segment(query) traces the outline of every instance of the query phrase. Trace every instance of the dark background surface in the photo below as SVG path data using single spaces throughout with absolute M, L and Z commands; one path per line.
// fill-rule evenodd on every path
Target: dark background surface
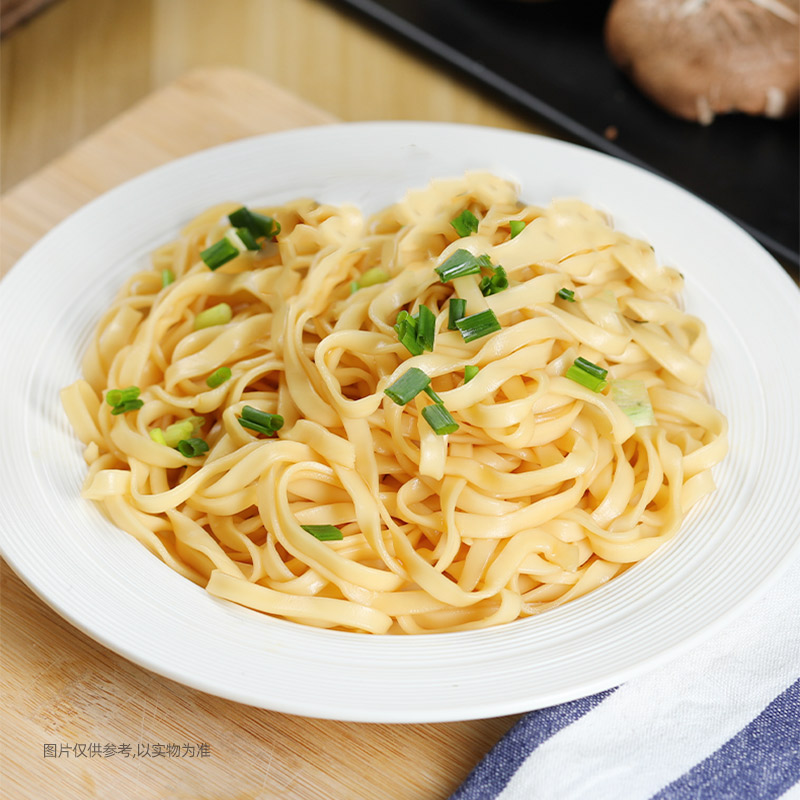
M 605 53 L 601 31 L 609 0 L 566 0 L 528 3 L 505 0 L 329 0 L 381 24 L 383 28 L 453 68 L 476 85 L 552 123 L 564 137 L 638 164 L 677 182 L 729 215 L 777 256 L 790 273 L 797 273 L 800 218 L 800 173 L 798 116 L 779 121 L 737 114 L 717 117 L 709 127 L 674 118 L 649 101 L 616 69 Z M 613 141 L 605 135 L 610 127 L 617 131 Z

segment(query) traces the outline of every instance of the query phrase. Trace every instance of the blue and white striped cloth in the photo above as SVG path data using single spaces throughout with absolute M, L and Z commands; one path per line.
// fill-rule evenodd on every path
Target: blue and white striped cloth
M 608 691 L 531 713 L 522 718 L 472 772 L 450 800 L 763 800 L 767 798 L 800 798 L 800 558 L 796 560 L 768 590 L 737 619 L 701 645 L 656 670 Z

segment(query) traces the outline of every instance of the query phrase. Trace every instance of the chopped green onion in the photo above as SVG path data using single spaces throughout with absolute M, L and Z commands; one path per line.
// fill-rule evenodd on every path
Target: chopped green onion
M 260 249 L 260 246 L 256 240 L 256 239 L 249 229 L 242 227 L 236 229 L 236 234 L 244 246 L 249 250 L 256 251 Z
M 230 261 L 239 255 L 239 250 L 228 238 L 224 238 L 199 253 L 201 258 L 212 271 L 217 269 Z
M 416 316 L 417 324 L 417 328 L 416 332 L 418 344 L 425 350 L 432 351 L 434 345 L 436 317 L 430 309 L 425 305 L 421 305 Z
M 465 209 L 460 215 L 453 219 L 450 223 L 460 237 L 465 237 L 478 231 L 479 219 L 469 210 Z
M 159 426 L 155 428 L 151 429 L 149 433 L 151 440 L 159 444 L 166 446 L 166 442 L 163 431 Z
M 183 456 L 192 457 L 198 456 L 209 450 L 209 446 L 202 438 L 190 438 L 182 440 L 178 443 L 177 448 Z
M 421 370 L 415 367 L 411 367 L 399 378 L 391 385 L 384 390 L 384 393 L 394 402 L 399 405 L 404 405 L 425 389 L 430 383 L 430 378 Z
M 343 535 L 340 529 L 332 525 L 301 525 L 302 529 L 313 536 L 320 541 L 338 541 L 343 540 Z
M 471 274 L 479 274 L 481 269 L 481 264 L 475 256 L 465 249 L 459 249 L 454 253 L 439 266 L 434 268 L 443 283 L 449 282 L 455 278 Z
M 211 388 L 216 388 L 231 378 L 232 373 L 230 368 L 226 366 L 223 366 L 214 371 L 206 380 L 206 384 Z
M 500 330 L 501 326 L 495 314 L 490 308 L 476 314 L 457 320 L 456 325 L 462 336 L 465 342 L 470 342 Z
M 619 380 L 610 381 L 611 396 L 620 408 L 631 420 L 635 427 L 654 425 L 656 421 L 645 383 L 641 380 Z
M 357 282 L 360 288 L 365 288 L 382 283 L 387 282 L 390 278 L 390 276 L 386 269 L 379 267 L 373 267 L 362 274 Z
M 227 216 L 232 226 L 239 228 L 246 228 L 254 237 L 259 238 L 261 237 L 272 238 L 280 233 L 281 227 L 279 223 L 271 217 L 254 212 L 245 207 L 242 207 Z
M 565 376 L 574 381 L 595 392 L 601 392 L 608 384 L 605 379 L 608 371 L 585 359 L 579 356 L 567 370 Z
M 437 435 L 443 435 L 452 433 L 458 429 L 459 425 L 445 408 L 439 402 L 426 406 L 422 410 L 422 415 Z
M 609 371 L 581 357 L 575 359 L 574 365 L 595 376 L 601 379 L 605 379 Z
M 501 265 L 492 268 L 493 275 L 483 277 L 479 287 L 483 295 L 486 296 L 500 292 L 508 287 L 508 281 L 506 271 Z
M 408 328 L 398 337 L 400 341 L 412 355 L 420 355 L 424 350 L 417 340 L 415 330 Z
M 194 422 L 190 419 L 184 419 L 169 425 L 163 433 L 164 443 L 170 447 L 175 448 L 181 440 L 191 438 L 195 430 Z
M 434 391 L 430 385 L 423 390 L 435 403 L 442 404 L 444 402 L 440 396 Z
M 136 399 L 134 400 L 127 400 L 113 407 L 111 411 L 111 415 L 117 415 L 140 409 L 144 404 L 142 400 Z
M 472 380 L 479 372 L 479 367 L 475 365 L 466 365 L 464 369 L 464 382 L 465 384 Z
M 106 402 L 113 407 L 128 401 L 136 400 L 140 396 L 140 391 L 139 387 L 134 386 L 130 386 L 124 389 L 113 389 L 108 391 L 106 395 Z
M 450 298 L 449 303 L 448 330 L 457 330 L 456 321 L 464 317 L 466 310 L 466 300 L 462 298 Z
M 271 436 L 283 426 L 284 422 L 284 418 L 280 415 L 267 413 L 250 406 L 243 406 L 241 416 L 237 419 L 243 427 Z
M 561 288 L 557 293 L 558 297 L 567 301 L 571 302 L 575 302 L 574 291 L 567 288 Z
M 164 269 L 161 271 L 161 275 L 162 289 L 169 285 L 175 281 L 175 277 L 173 271 L 169 269 Z
M 526 222 L 521 220 L 510 220 L 509 223 L 510 230 L 512 239 L 518 235 L 526 226 Z
M 223 302 L 201 312 L 195 317 L 194 324 L 194 329 L 198 330 L 213 326 L 225 324 L 231 321 L 232 317 L 232 312 L 231 308 L 228 304 Z
M 352 280 L 349 285 L 350 291 L 350 295 L 354 294 L 361 288 L 357 280 Z

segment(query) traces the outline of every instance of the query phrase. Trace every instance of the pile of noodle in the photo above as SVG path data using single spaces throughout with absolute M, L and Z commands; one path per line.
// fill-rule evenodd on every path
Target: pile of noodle
M 710 470 L 727 452 L 726 419 L 704 398 L 704 375 L 711 351 L 703 323 L 682 311 L 676 298 L 683 279 L 676 270 L 659 265 L 650 245 L 615 230 L 605 214 L 576 200 L 557 200 L 546 208 L 523 205 L 510 183 L 484 173 L 434 183 L 367 219 L 357 208 L 301 200 L 261 211 L 281 222 L 276 239 L 212 272 L 198 254 L 223 236 L 235 203 L 212 208 L 190 223 L 177 240 L 156 250 L 150 268 L 131 277 L 100 321 L 83 363 L 84 377 L 61 392 L 68 417 L 85 446 L 88 474 L 82 494 L 173 569 L 220 598 L 304 624 L 373 633 L 426 633 L 487 627 L 535 614 L 589 592 L 646 557 L 675 534 L 688 510 L 714 487 Z M 578 355 L 608 370 L 608 378 L 642 380 L 646 386 L 657 424 L 636 427 L 607 392 L 595 392 L 564 376 Z M 459 429 L 438 436 L 420 414 L 431 399 L 422 392 L 403 407 L 392 402 L 383 391 L 413 365 L 425 372 Z M 506 269 L 510 288 L 484 298 L 474 274 L 443 284 L 434 268 L 461 247 Z M 411 356 L 392 328 L 400 310 L 414 312 L 425 303 L 437 316 L 434 351 Z M 193 458 L 151 439 L 149 431 L 193 415 L 200 415 L 209 452 Z M 449 298 L 465 298 L 469 315 L 492 308 L 502 329 L 468 344 L 448 323 Z M 240 426 L 238 419 L 245 404 L 284 418 L 284 425 L 272 439 Z M 104 394 L 135 384 L 145 404 L 138 410 L 113 416 Z M 234 318 L 227 324 L 194 330 L 195 315 L 222 302 L 230 304 Z M 477 232 L 460 239 L 450 222 L 467 208 L 480 220 Z M 319 541 L 300 526 L 329 524 L 341 528 L 342 541 Z M 353 291 L 351 283 L 376 266 L 386 270 L 390 280 Z M 220 366 L 230 367 L 232 378 L 213 389 L 205 381 Z M 465 384 L 464 366 L 478 365 L 478 375 Z M 162 289 L 163 269 L 173 270 L 176 280 Z M 575 303 L 557 295 L 563 288 L 574 290 Z M 511 220 L 527 223 L 512 239 Z

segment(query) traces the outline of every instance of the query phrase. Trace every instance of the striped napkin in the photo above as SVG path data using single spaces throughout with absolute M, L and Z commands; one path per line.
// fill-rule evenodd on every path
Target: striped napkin
M 534 712 L 524 716 L 476 767 L 450 800 L 761 800 L 765 798 L 800 798 L 800 557 L 796 559 L 744 613 L 700 645 L 654 671 L 605 692 Z

